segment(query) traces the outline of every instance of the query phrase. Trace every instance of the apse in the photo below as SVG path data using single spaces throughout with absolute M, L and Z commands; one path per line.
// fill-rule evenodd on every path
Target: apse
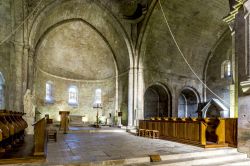
M 87 123 L 91 123 L 95 121 L 96 112 L 93 108 L 94 97 L 96 89 L 102 89 L 103 108 L 101 111 L 100 115 L 108 118 L 110 113 L 113 117 L 115 113 L 116 95 L 116 83 L 117 79 L 116 75 L 117 71 L 113 53 L 103 37 L 92 27 L 88 24 L 82 21 L 69 21 L 67 22 L 63 22 L 57 26 L 49 30 L 43 37 L 36 50 L 36 72 L 34 88 L 38 105 L 37 110 L 43 115 L 48 114 L 55 120 L 59 120 L 59 111 L 70 111 L 70 115 L 82 115 Z

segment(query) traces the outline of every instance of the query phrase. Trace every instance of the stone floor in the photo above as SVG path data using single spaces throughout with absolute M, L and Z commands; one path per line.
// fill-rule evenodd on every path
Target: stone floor
M 42 165 L 53 165 L 75 163 L 84 163 L 100 161 L 107 160 L 116 160 L 132 158 L 141 157 L 147 156 L 153 154 L 158 154 L 162 155 L 167 154 L 174 154 L 192 152 L 206 151 L 202 148 L 182 144 L 180 143 L 172 142 L 164 140 L 153 139 L 135 136 L 120 129 L 105 128 L 103 129 L 94 129 L 90 128 L 87 130 L 77 130 L 76 128 L 67 134 L 58 133 L 58 142 L 48 141 L 48 149 L 47 161 Z M 21 164 L 24 165 L 28 165 L 30 164 Z M 34 163 L 30 165 L 36 165 Z

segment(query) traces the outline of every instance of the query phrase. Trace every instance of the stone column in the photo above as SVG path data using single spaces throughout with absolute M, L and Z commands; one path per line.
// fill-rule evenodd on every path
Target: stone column
M 234 24 L 235 30 L 235 54 L 238 64 L 238 78 L 239 82 L 238 87 L 238 109 L 239 107 L 238 115 L 238 151 L 240 152 L 247 153 L 249 158 L 250 154 L 250 135 L 249 137 L 250 130 L 249 125 L 250 127 L 250 111 L 249 113 L 250 107 L 250 71 L 250 32 L 249 17 L 250 1 L 246 1 L 245 5 L 244 3 L 244 8 L 241 8 L 238 12 L 235 18 L 235 26 Z
M 238 117 L 238 66 L 237 59 L 235 55 L 235 30 L 232 28 L 231 27 L 232 31 L 231 35 L 232 37 L 232 56 L 231 60 L 232 72 L 232 83 L 229 88 L 230 88 L 230 113 L 229 117 L 231 118 Z
M 133 124 L 134 106 L 134 97 L 133 95 L 134 87 L 133 83 L 134 85 L 134 68 L 130 68 L 128 78 L 129 76 L 128 85 L 128 126 L 132 127 L 135 124 Z
M 137 65 L 134 69 L 134 83 L 133 98 L 133 103 L 134 101 L 133 110 L 134 111 L 133 124 L 134 126 L 138 126 L 138 110 L 137 105 L 138 89 L 138 70 Z
M 35 54 L 34 56 L 35 52 L 34 49 L 30 48 L 29 50 L 28 57 L 28 67 L 27 71 L 28 69 L 27 78 L 27 88 L 32 90 L 33 92 L 34 77 L 34 71 L 35 73 L 34 65 L 35 61 L 34 63 Z
M 140 66 L 137 72 L 138 72 L 138 77 L 137 92 L 137 119 L 144 119 L 144 85 L 143 72 L 143 68 L 141 67 Z
M 23 91 L 22 93 L 25 94 L 27 88 L 28 74 L 28 66 L 29 50 L 29 46 L 25 44 L 24 47 L 23 51 L 22 66 L 22 78 L 23 76 L 22 80 L 23 88 L 22 87 Z
M 22 45 L 15 43 L 15 54 L 16 58 L 15 61 L 15 68 L 16 86 L 15 97 L 14 110 L 17 111 L 21 112 L 23 104 L 22 105 L 23 90 L 22 69 L 22 63 L 23 49 L 23 45 Z

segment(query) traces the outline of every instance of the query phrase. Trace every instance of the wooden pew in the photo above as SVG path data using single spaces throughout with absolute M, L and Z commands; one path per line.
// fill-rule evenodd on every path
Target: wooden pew
M 165 117 L 161 119 L 157 118 L 152 118 L 149 120 L 139 120 L 139 129 L 152 130 L 158 130 L 161 138 L 171 140 L 182 142 L 190 144 L 197 145 L 203 147 L 222 147 L 227 146 L 226 141 L 226 132 L 225 134 L 226 123 L 225 119 L 219 118 L 207 118 L 203 119 L 193 118 L 177 118 L 173 117 L 169 118 Z
M 0 138 L 0 152 L 3 153 L 6 151 L 8 151 L 12 150 L 13 145 L 15 145 L 18 143 L 22 143 L 19 141 L 24 139 L 24 131 L 27 126 L 25 125 L 26 123 L 22 118 L 23 113 L 14 112 L 6 110 L 0 110 L 0 131 L 1 129 Z

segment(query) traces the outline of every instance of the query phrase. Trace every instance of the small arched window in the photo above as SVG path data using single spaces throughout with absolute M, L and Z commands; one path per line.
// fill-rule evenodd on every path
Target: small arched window
M 227 78 L 231 77 L 231 71 L 232 73 L 231 64 L 230 60 L 227 60 L 225 61 L 221 64 L 221 78 Z
M 5 100 L 4 95 L 5 81 L 3 76 L 1 72 L 0 73 L 0 109 L 4 109 L 5 107 Z
M 47 81 L 46 83 L 45 92 L 46 90 L 45 94 L 46 92 L 45 97 L 46 104 L 47 103 L 53 103 L 54 102 L 53 91 L 53 83 L 51 81 Z
M 95 91 L 95 95 L 94 106 L 92 106 L 98 108 L 102 107 L 102 90 L 100 89 L 96 89 Z
M 71 85 L 68 90 L 69 97 L 68 100 L 68 104 L 73 106 L 77 106 L 78 104 L 78 89 L 75 85 Z

